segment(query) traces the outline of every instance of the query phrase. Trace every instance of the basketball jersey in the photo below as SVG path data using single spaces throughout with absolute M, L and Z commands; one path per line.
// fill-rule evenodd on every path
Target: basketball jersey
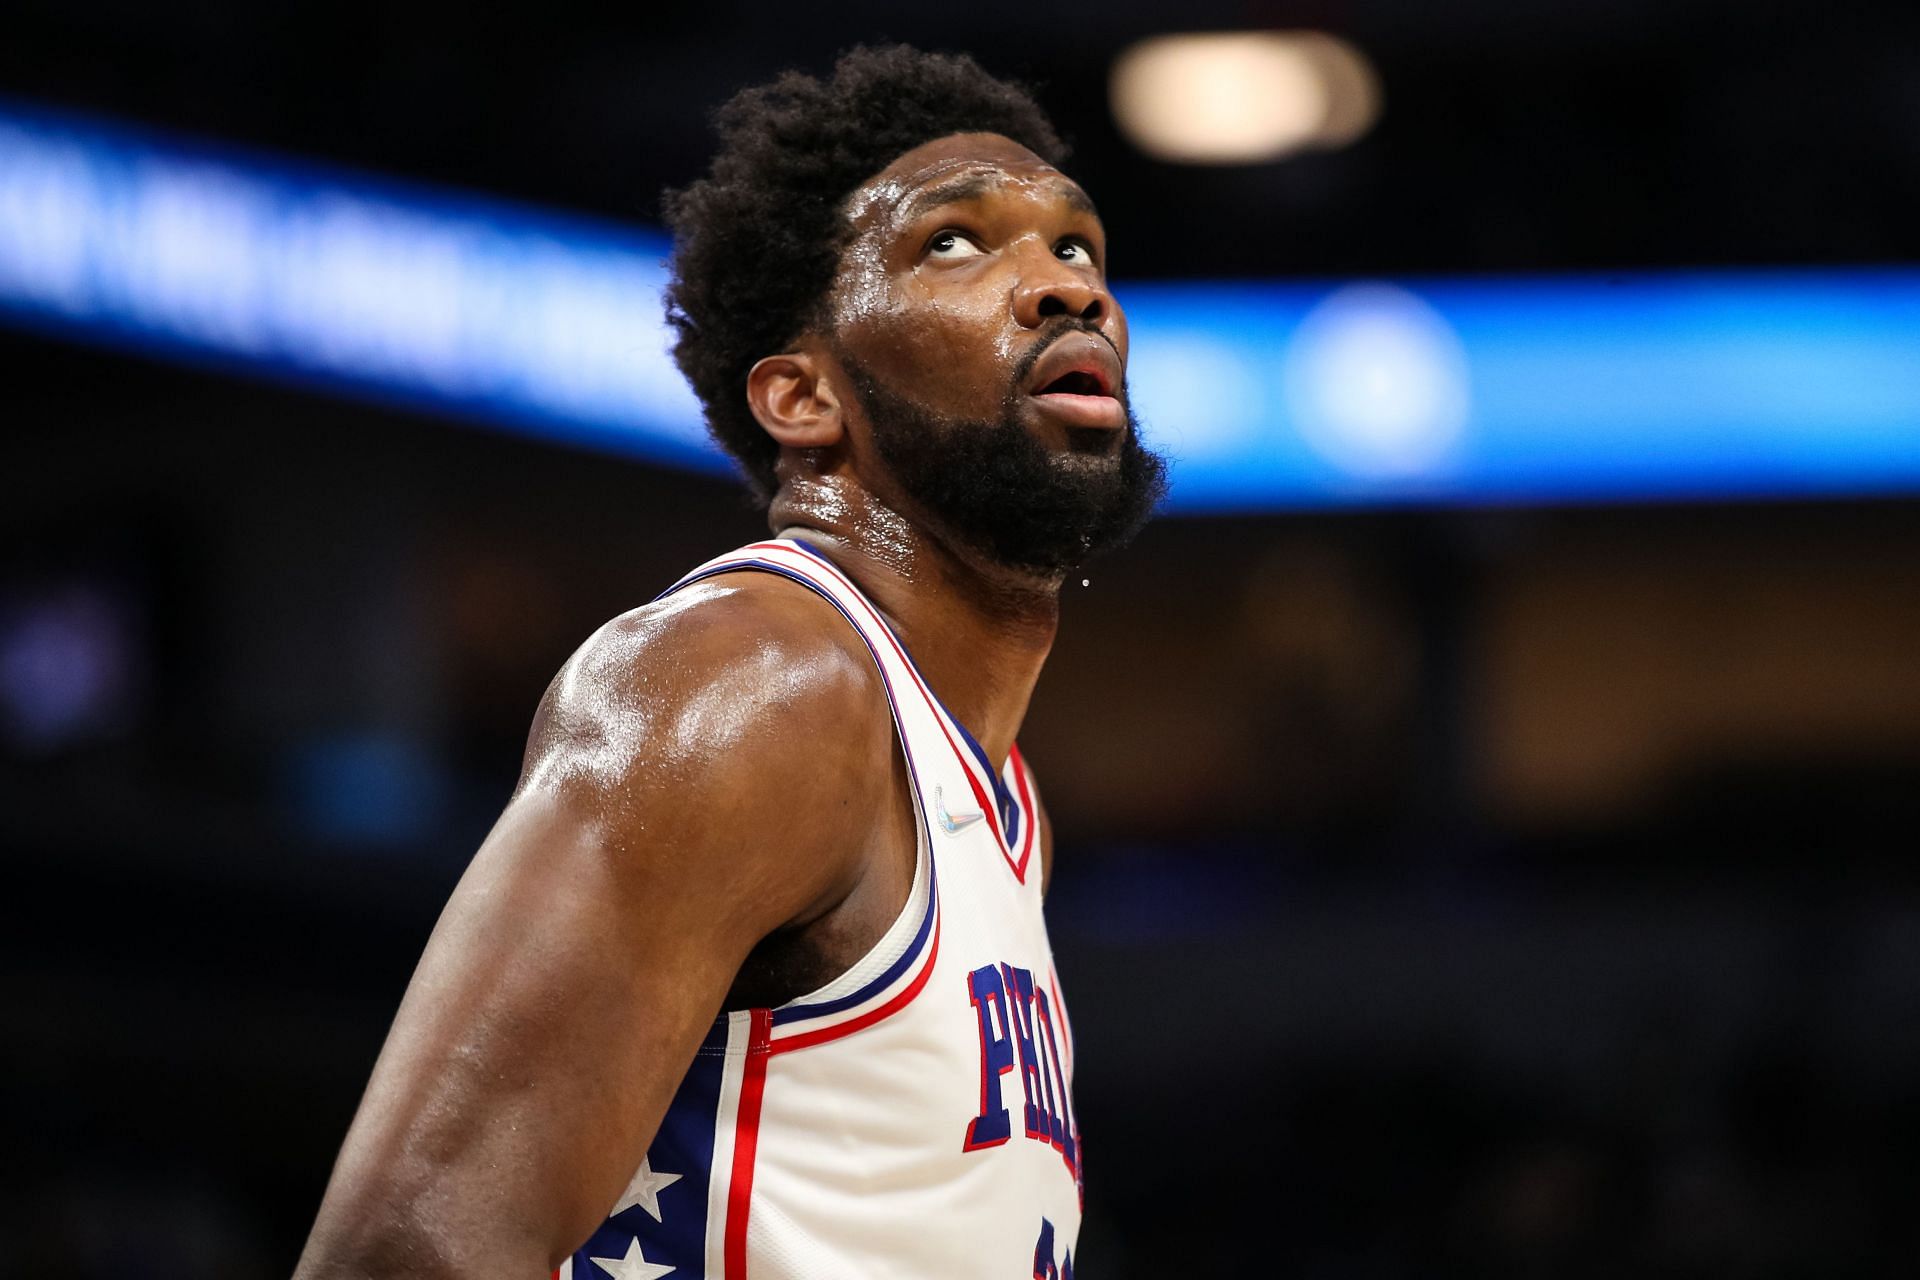
M 800 541 L 770 539 L 715 558 L 662 594 L 730 572 L 769 571 L 809 587 L 839 612 L 864 640 L 883 680 L 909 777 L 917 821 L 916 869 L 907 903 L 882 939 L 841 977 L 778 1008 L 723 1012 L 700 1048 L 631 1184 L 600 1228 L 555 1273 L 564 1280 L 846 1280 L 945 1277 L 1069 1280 L 1081 1213 L 1079 1134 L 1071 1102 L 1073 1045 L 1042 915 L 1041 870 L 1033 787 L 1016 746 L 998 775 L 978 743 L 943 707 L 882 615 L 826 557 Z M 796 765 L 803 765 L 806 743 L 795 743 Z

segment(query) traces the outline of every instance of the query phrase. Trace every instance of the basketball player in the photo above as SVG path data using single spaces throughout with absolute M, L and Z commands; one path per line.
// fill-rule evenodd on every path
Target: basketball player
M 414 977 L 345 1144 L 298 1273 L 302 1277 L 550 1275 L 596 1280 L 1069 1276 L 1080 1214 L 1080 1137 L 1070 1101 L 1075 1049 L 1040 910 L 1052 853 L 1047 822 L 1014 739 L 1055 632 L 1062 578 L 1139 527 L 1162 488 L 1162 465 L 1140 445 L 1124 390 L 1127 326 L 1105 283 L 1106 240 L 1090 199 L 1056 167 L 1062 144 L 1031 99 L 970 61 L 897 47 L 850 52 L 825 82 L 793 74 L 736 97 L 719 115 L 723 143 L 709 176 L 668 200 L 677 243 L 669 305 L 679 363 L 768 511 L 773 537 L 716 558 L 593 636 L 557 677 L 538 710 L 519 787 L 450 901 Z

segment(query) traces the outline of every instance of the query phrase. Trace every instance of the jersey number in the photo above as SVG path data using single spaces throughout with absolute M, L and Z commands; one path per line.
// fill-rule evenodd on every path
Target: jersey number
M 1036 1244 L 1032 1280 L 1073 1280 L 1073 1262 L 1070 1247 L 1057 1265 L 1054 1256 L 1054 1228 L 1050 1221 L 1043 1217 L 1039 1236 Z

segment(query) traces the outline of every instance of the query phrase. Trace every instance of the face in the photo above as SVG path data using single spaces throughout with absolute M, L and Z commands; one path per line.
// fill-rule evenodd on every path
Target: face
M 853 232 L 829 306 L 832 344 L 862 410 L 848 421 L 853 449 L 869 456 L 912 514 L 1007 567 L 1058 575 L 1137 531 L 1164 487 L 1161 461 L 1143 449 L 1125 397 L 1126 322 L 1105 284 L 1105 235 L 1091 202 L 1076 184 L 1024 148 L 998 135 L 970 134 L 938 139 L 907 153 L 855 192 L 847 204 Z

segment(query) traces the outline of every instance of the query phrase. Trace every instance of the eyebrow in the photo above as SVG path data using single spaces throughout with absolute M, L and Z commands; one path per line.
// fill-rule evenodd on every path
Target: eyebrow
M 953 178 L 924 189 L 914 195 L 904 210 L 904 216 L 910 219 L 938 206 L 970 202 L 987 194 L 999 184 L 999 176 L 992 173 L 974 173 Z M 1055 187 L 1074 211 L 1097 217 L 1097 211 L 1090 196 L 1078 186 L 1064 180 Z

